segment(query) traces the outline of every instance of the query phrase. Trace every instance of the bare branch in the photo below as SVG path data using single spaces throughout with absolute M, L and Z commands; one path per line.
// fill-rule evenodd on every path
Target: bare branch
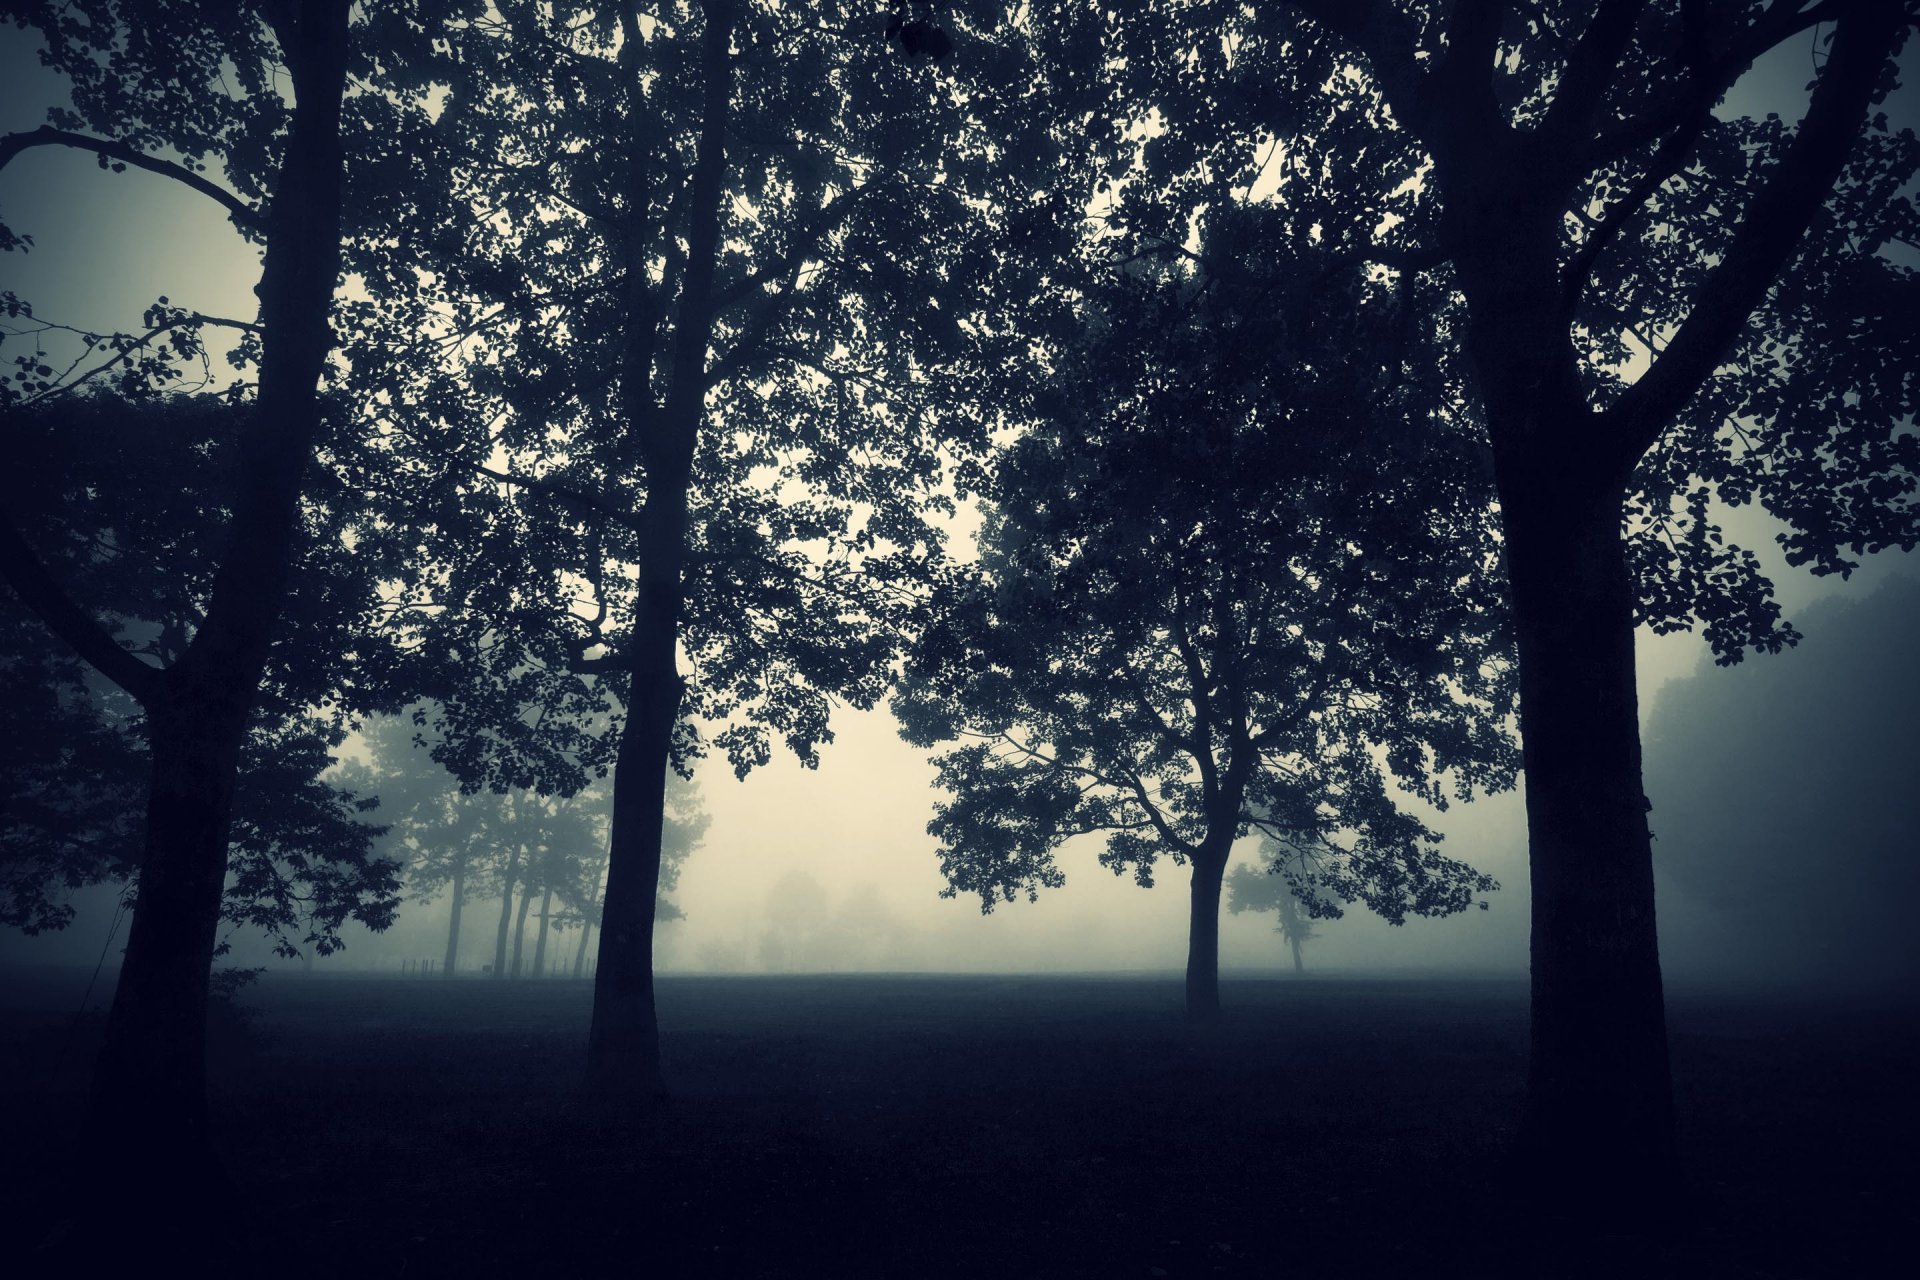
M 56 145 L 91 151 L 107 159 L 168 177 L 214 200 L 226 209 L 236 225 L 250 232 L 264 233 L 267 224 L 262 214 L 236 195 L 199 174 L 173 162 L 157 159 L 123 143 L 76 133 L 44 125 L 35 130 L 0 136 L 0 168 L 4 168 L 18 154 L 30 147 Z

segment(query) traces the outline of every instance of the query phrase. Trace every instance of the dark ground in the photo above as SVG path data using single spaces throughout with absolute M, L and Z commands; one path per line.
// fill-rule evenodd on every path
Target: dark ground
M 673 1099 L 653 1117 L 608 1124 L 574 1093 L 590 999 L 586 984 L 270 976 L 242 994 L 253 1023 L 215 1036 L 214 1117 L 233 1186 L 224 1203 L 248 1269 L 270 1276 L 466 1275 L 863 1276 L 1865 1276 L 1904 1272 L 1920 1225 L 1913 1160 L 1920 1056 L 1914 1009 L 1679 990 L 1671 998 L 1676 1076 L 1692 1193 L 1678 1238 L 1667 1242 L 1552 1223 L 1537 1231 L 1499 1162 L 1522 1098 L 1525 985 L 1494 980 L 1229 979 L 1225 1025 L 1197 1037 L 1180 1021 L 1175 977 L 668 977 L 659 998 Z M 9 1274 L 87 1275 L 73 1260 L 116 1221 L 113 1151 L 77 1149 L 75 1117 L 97 1021 L 72 1019 L 84 973 L 6 974 L 0 1009 L 8 1142 L 0 1214 Z M 102 1193 L 74 1193 L 70 1168 Z

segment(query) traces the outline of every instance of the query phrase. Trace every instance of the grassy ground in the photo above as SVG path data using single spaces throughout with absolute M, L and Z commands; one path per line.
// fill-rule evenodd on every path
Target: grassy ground
M 1916 1047 L 1914 1011 L 1680 991 L 1671 1000 L 1676 1073 L 1693 1196 L 1679 1238 L 1655 1246 L 1629 1233 L 1535 1231 L 1499 1167 L 1521 1099 L 1526 990 L 1506 981 L 1228 980 L 1225 1025 L 1197 1036 L 1181 1023 L 1175 978 L 669 977 L 659 996 L 673 1100 L 655 1116 L 611 1124 L 579 1103 L 575 1088 L 590 996 L 585 984 L 273 976 L 247 991 L 251 1029 L 217 1037 L 213 1109 L 234 1186 L 231 1217 L 269 1275 L 370 1275 L 1056 1276 L 1505 1275 L 1868 1276 L 1912 1250 L 1920 1218 L 1914 1174 Z M 111 1200 L 76 1206 L 65 1169 L 111 1187 L 111 1153 L 75 1150 L 71 1136 L 93 1028 L 72 1023 L 78 988 L 46 976 L 9 982 L 0 998 L 0 1051 L 10 1138 L 1 1229 L 34 1274 L 72 1274 L 70 1241 L 113 1221 Z

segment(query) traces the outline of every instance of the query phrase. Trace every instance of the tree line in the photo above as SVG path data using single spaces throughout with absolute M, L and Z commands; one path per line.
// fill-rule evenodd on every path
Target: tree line
M 1722 662 L 1795 641 L 1753 553 L 1726 541 L 1716 513 L 1755 501 L 1783 523 L 1788 562 L 1844 576 L 1860 555 L 1920 540 L 1915 511 L 1914 136 L 1885 114 L 1915 7 L 1906 0 L 1297 1 L 1280 4 L 675 3 L 13 0 L 72 97 L 39 128 L 0 139 L 0 171 L 31 148 L 66 147 L 175 180 L 211 199 L 260 254 L 257 315 L 214 318 L 159 299 L 137 329 L 95 334 L 9 292 L 3 412 L 18 461 L 0 487 L 0 570 L 12 592 L 4 679 L 34 722 L 6 806 L 8 912 L 55 922 L 50 885 L 93 843 L 138 890 L 93 1097 L 93 1122 L 152 1168 L 211 1161 L 202 1057 L 208 968 L 235 884 L 275 928 L 307 901 L 324 923 L 392 911 L 393 866 L 366 853 L 379 810 L 318 774 L 354 724 L 405 711 L 435 760 L 473 794 L 610 797 L 587 1078 L 614 1102 L 663 1090 L 651 955 L 668 845 L 669 777 L 716 753 L 742 776 L 783 749 L 814 765 L 836 707 L 891 703 L 909 740 L 939 753 L 937 835 L 950 886 L 991 906 L 1059 882 L 1058 845 L 1097 832 L 1107 866 L 1149 884 L 1164 860 L 1190 874 L 1189 1012 L 1217 1010 L 1217 922 L 1227 851 L 1248 833 L 1307 919 L 1359 902 L 1391 920 L 1470 908 L 1491 885 L 1408 810 L 1526 782 L 1533 923 L 1532 1050 L 1522 1155 L 1606 1203 L 1662 1193 L 1675 1147 L 1633 665 L 1633 630 L 1699 628 Z M 1798 120 L 1723 107 L 1755 61 L 1811 41 L 1817 64 Z M 233 371 L 217 397 L 203 392 L 218 340 Z M 953 547 L 954 519 L 976 516 L 976 547 Z M 0 247 L 28 252 L 37 229 L 4 228 Z

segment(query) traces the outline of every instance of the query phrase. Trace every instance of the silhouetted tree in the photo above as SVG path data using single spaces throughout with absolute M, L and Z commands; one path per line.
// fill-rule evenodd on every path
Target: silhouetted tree
M 407 215 L 373 239 L 399 248 L 368 272 L 370 341 L 353 363 L 392 395 L 380 411 L 393 455 L 367 481 L 384 487 L 395 526 L 375 533 L 408 541 L 425 569 L 405 599 L 435 661 L 450 654 L 453 687 L 438 687 L 445 761 L 464 777 L 565 793 L 612 766 L 613 816 L 589 1060 L 597 1088 L 642 1097 L 661 1089 L 651 971 L 667 771 L 716 745 L 740 773 L 768 760 L 776 737 L 812 765 L 835 700 L 868 707 L 880 697 L 937 538 L 926 515 L 942 507 L 940 439 L 983 438 L 981 417 L 962 401 L 935 418 L 926 402 L 925 365 L 979 351 L 992 324 L 961 329 L 997 277 L 1026 270 L 1074 226 L 1076 203 L 1022 178 L 1050 170 L 1058 151 L 1027 146 L 1030 86 L 957 8 L 940 28 L 992 91 L 976 90 L 887 42 L 862 5 L 792 6 L 747 0 L 574 6 L 511 1 L 451 37 L 460 68 L 420 165 L 440 185 L 429 220 Z M 389 350 L 393 333 L 429 334 L 440 349 Z M 990 214 L 1015 206 L 1024 222 L 1013 242 Z
M 1106 833 L 1102 864 L 1149 887 L 1159 858 L 1192 867 L 1186 998 L 1190 1018 L 1218 1014 L 1218 920 L 1223 877 L 1236 839 L 1258 829 L 1300 854 L 1304 882 L 1393 920 L 1458 911 L 1493 883 L 1434 848 L 1439 837 L 1393 802 L 1388 783 L 1433 802 L 1511 784 L 1516 757 L 1505 726 L 1512 709 L 1503 612 L 1484 573 L 1498 555 L 1472 421 L 1406 422 L 1405 386 L 1356 355 L 1390 339 L 1396 311 L 1357 294 L 1323 299 L 1311 292 L 1316 256 L 1249 227 L 1231 206 L 1212 211 L 1197 230 L 1206 254 L 1301 284 L 1248 290 L 1177 255 L 1090 278 L 1080 325 L 1047 352 L 1028 431 L 994 460 L 978 564 L 943 591 L 893 707 L 915 745 L 962 744 L 937 757 L 940 786 L 953 794 L 933 823 L 950 889 L 978 894 L 983 908 L 1063 882 L 1053 851 L 1076 834 Z
M 1264 839 L 1260 848 L 1264 865 L 1258 868 L 1243 864 L 1236 867 L 1227 882 L 1229 911 L 1235 914 L 1273 912 L 1276 917 L 1276 930 L 1289 947 L 1296 974 L 1304 972 L 1303 946 L 1317 936 L 1312 920 L 1326 916 L 1331 905 L 1311 896 L 1302 898 L 1303 889 L 1287 874 L 1292 852 Z
M 1915 544 L 1915 313 L 1913 273 L 1885 251 L 1912 225 L 1911 183 L 1920 149 L 1880 113 L 1914 10 L 1901 0 L 1842 0 L 1821 4 L 1608 0 L 1596 5 L 1297 0 L 1280 6 L 1143 6 L 1118 16 L 1128 118 L 1157 120 L 1144 174 L 1115 196 L 1119 224 L 1164 236 L 1181 222 L 1168 175 L 1217 164 L 1253 182 L 1254 156 L 1280 154 L 1274 203 L 1338 188 L 1349 214 L 1326 224 L 1322 239 L 1367 275 L 1456 290 L 1464 310 L 1446 330 L 1469 356 L 1493 451 L 1519 657 L 1533 903 L 1532 1065 L 1522 1147 L 1580 1187 L 1566 1202 L 1594 1208 L 1661 1195 L 1676 1162 L 1631 642 L 1636 620 L 1662 631 L 1699 624 L 1721 658 L 1791 642 L 1754 558 L 1721 537 L 1710 504 L 1759 501 L 1790 527 L 1783 540 L 1792 562 L 1844 574 L 1851 553 Z M 1757 58 L 1832 24 L 1805 115 L 1797 124 L 1714 109 Z M 1330 166 L 1302 169 L 1285 160 L 1306 138 Z M 1111 150 L 1130 165 L 1138 144 Z
M 339 266 L 344 157 L 342 122 L 350 56 L 347 0 L 298 0 L 242 5 L 163 0 L 18 1 L 5 16 L 36 29 L 47 43 L 43 61 L 67 80 L 74 107 L 52 111 L 48 126 L 0 139 L 0 168 L 29 147 L 58 146 L 91 151 L 109 168 L 138 167 L 176 180 L 214 199 L 263 253 L 258 317 L 215 321 L 161 303 L 148 312 L 144 334 L 78 336 L 81 360 L 63 373 L 34 357 L 18 363 L 3 392 L 9 409 L 61 395 L 75 383 L 110 374 L 138 384 L 158 343 L 176 356 L 198 358 L 202 328 L 222 324 L 243 334 L 239 358 L 258 362 L 258 387 L 218 505 L 226 519 L 198 551 L 215 570 L 184 627 L 177 658 L 163 666 L 129 649 L 50 567 L 30 530 L 9 510 L 0 521 L 0 575 L 54 633 L 141 706 L 151 759 L 138 899 L 95 1082 L 93 1116 L 140 1168 L 163 1159 L 167 1186 L 200 1185 L 180 1169 L 205 1163 L 204 1031 L 208 971 L 220 912 L 237 771 L 302 543 L 338 536 L 306 478 L 316 450 L 329 443 L 319 386 L 334 341 L 328 319 Z M 382 43 L 397 54 L 412 29 L 395 6 L 363 11 L 362 22 L 383 25 Z M 393 114 L 401 94 L 361 94 L 373 112 Z M 10 229 L 0 244 L 18 250 L 26 241 Z M 26 314 L 25 303 L 8 295 L 8 314 Z

